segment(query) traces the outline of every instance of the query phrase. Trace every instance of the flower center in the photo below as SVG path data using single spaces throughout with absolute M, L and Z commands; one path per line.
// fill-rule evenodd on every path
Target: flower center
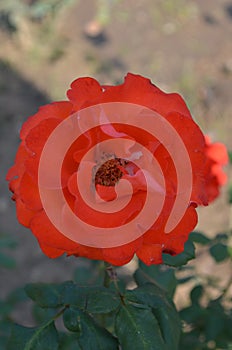
M 128 163 L 126 160 L 119 158 L 114 158 L 106 161 L 102 164 L 98 170 L 95 175 L 95 187 L 98 183 L 99 185 L 108 186 L 115 186 L 116 183 L 120 180 L 123 175 L 123 167 Z

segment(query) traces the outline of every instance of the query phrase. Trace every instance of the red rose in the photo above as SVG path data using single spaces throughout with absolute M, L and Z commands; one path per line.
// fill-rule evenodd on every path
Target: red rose
M 209 136 L 205 135 L 206 146 L 205 147 L 206 160 L 205 173 L 205 180 L 206 178 L 205 188 L 208 199 L 208 203 L 214 201 L 219 195 L 221 186 L 225 185 L 227 181 L 227 176 L 224 172 L 222 167 L 228 164 L 228 155 L 227 150 L 224 144 L 216 142 L 212 143 Z
M 155 86 L 147 79 L 137 75 L 127 74 L 124 84 L 116 86 L 102 86 L 93 78 L 82 78 L 75 80 L 67 94 L 69 101 L 56 102 L 42 107 L 24 123 L 20 134 L 21 140 L 14 166 L 8 171 L 7 178 L 17 209 L 17 216 L 20 223 L 30 229 L 36 237 L 44 253 L 52 259 L 64 254 L 104 260 L 115 265 L 122 265 L 129 262 L 135 254 L 147 265 L 162 263 L 162 252 L 174 255 L 182 252 L 189 234 L 197 224 L 196 206 L 207 204 L 207 197 L 204 191 L 205 159 L 204 151 L 205 145 L 204 136 L 192 118 L 182 98 L 177 94 L 166 94 Z M 85 231 L 90 243 L 84 244 L 85 234 L 79 230 L 64 233 L 60 227 L 64 226 L 72 231 L 73 225 L 69 218 L 74 216 L 87 228 L 96 229 L 96 240 L 102 234 L 108 241 L 101 246 L 95 243 L 95 236 Z M 51 211 L 57 207 L 56 195 L 66 200 L 60 215 L 52 216 Z M 100 110 L 110 107 L 110 114 L 118 116 L 118 122 L 106 122 L 101 120 L 108 117 L 106 111 Z M 135 239 L 131 230 L 124 230 L 126 244 L 118 244 L 114 242 L 123 242 L 122 231 L 132 224 L 138 232 Z M 76 139 L 72 139 L 72 126 L 75 122 L 83 131 Z M 65 133 L 52 144 L 52 138 L 60 127 Z M 142 223 L 137 218 L 142 210 L 150 224 L 146 228 L 146 220 Z M 70 142 L 62 158 L 59 153 L 68 139 Z M 59 175 L 53 170 L 59 162 L 62 166 Z M 87 201 L 94 197 L 96 208 L 90 206 Z M 155 200 L 148 210 L 146 206 L 153 195 Z M 129 119 L 123 120 L 124 106 Z M 112 236 L 105 233 L 117 227 Z M 138 121 L 134 125 L 129 122 L 131 118 Z M 121 203 L 126 204 L 122 209 L 116 210 Z M 47 156 L 49 147 L 55 151 Z M 110 212 L 105 211 L 106 205 L 110 205 Z M 116 146 L 114 149 L 109 148 L 113 141 Z M 96 127 L 87 127 L 93 123 Z

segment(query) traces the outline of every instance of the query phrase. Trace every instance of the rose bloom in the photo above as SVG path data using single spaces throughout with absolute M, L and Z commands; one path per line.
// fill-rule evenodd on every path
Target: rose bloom
M 9 170 L 7 177 L 10 189 L 13 193 L 13 199 L 16 203 L 17 215 L 19 222 L 30 229 L 37 239 L 43 252 L 50 258 L 55 258 L 64 254 L 106 261 L 114 265 L 120 266 L 129 262 L 135 254 L 147 265 L 162 263 L 162 252 L 174 255 L 181 253 L 189 234 L 197 224 L 196 206 L 201 205 L 207 205 L 208 197 L 213 198 L 214 183 L 210 181 L 210 188 L 206 194 L 205 145 L 204 136 L 198 126 L 194 121 L 186 105 L 181 96 L 175 93 L 168 94 L 162 91 L 148 79 L 138 75 L 128 74 L 123 84 L 116 86 L 102 86 L 93 78 L 79 78 L 74 81 L 67 93 L 69 101 L 55 102 L 41 107 L 37 113 L 29 118 L 23 125 L 20 134 L 21 142 L 16 157 L 14 166 Z M 115 124 L 88 131 L 82 135 L 72 144 L 63 161 L 61 179 L 64 196 L 70 208 L 80 219 L 94 225 L 104 228 L 123 225 L 135 218 L 143 206 L 146 196 L 146 189 L 144 185 L 144 179 L 140 171 L 132 161 L 126 161 L 115 156 L 109 157 L 110 153 L 101 155 L 100 159 L 95 159 L 96 163 L 101 165 L 95 173 L 91 170 L 93 180 L 92 184 L 103 199 L 110 201 L 115 198 L 114 185 L 122 179 L 129 177 L 133 188 L 133 198 L 124 211 L 117 213 L 107 213 L 97 212 L 86 204 L 80 195 L 77 184 L 76 177 L 77 170 L 82 158 L 87 151 L 100 140 L 123 138 L 138 142 L 148 149 L 157 160 L 162 170 L 165 181 L 166 193 L 164 203 L 158 218 L 151 227 L 138 238 L 126 244 L 109 248 L 102 248 L 84 245 L 70 239 L 57 229 L 50 220 L 43 207 L 40 195 L 38 181 L 38 173 L 40 158 L 45 144 L 49 136 L 59 124 L 71 115 L 87 107 L 110 102 L 123 102 L 135 104 L 146 107 L 156 112 L 168 121 L 179 135 L 188 153 L 192 169 L 192 183 L 191 198 L 187 204 L 182 218 L 171 232 L 165 234 L 165 227 L 177 194 L 177 175 L 174 162 L 169 153 L 160 141 L 148 133 L 144 133 L 130 125 Z M 211 149 L 207 148 L 208 157 Z
M 227 176 L 223 170 L 223 166 L 228 165 L 228 155 L 227 150 L 224 144 L 218 142 L 212 143 L 209 136 L 205 134 L 205 140 L 206 144 L 205 149 L 206 158 L 205 173 L 205 180 L 206 178 L 205 188 L 208 199 L 208 202 L 212 202 L 219 196 L 220 192 L 221 186 L 225 185 L 227 181 Z

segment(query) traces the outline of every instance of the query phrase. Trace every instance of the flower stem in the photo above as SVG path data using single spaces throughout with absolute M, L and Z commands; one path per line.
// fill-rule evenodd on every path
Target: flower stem
M 105 272 L 104 277 L 104 286 L 107 288 L 109 288 L 111 282 L 111 278 L 110 271 L 112 268 L 112 267 L 109 263 L 105 262 L 104 263 Z
M 118 285 L 118 279 L 117 274 L 113 266 L 110 264 L 106 262 L 104 262 L 105 271 L 104 280 L 104 286 L 107 288 L 109 288 L 111 282 L 113 282 L 116 290 L 120 293 L 120 291 Z

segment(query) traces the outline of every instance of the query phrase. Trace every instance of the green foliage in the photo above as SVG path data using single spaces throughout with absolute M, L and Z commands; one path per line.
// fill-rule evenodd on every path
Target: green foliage
M 120 300 L 114 291 L 103 287 L 81 287 L 77 285 L 70 281 L 59 284 L 48 284 L 44 283 L 30 284 L 25 287 L 26 292 L 29 297 L 37 303 L 40 307 L 45 308 L 56 308 L 67 305 L 75 306 L 83 310 L 86 310 L 91 313 L 106 313 L 110 312 L 114 310 L 118 307 Z
M 31 20 L 42 20 L 49 15 L 53 17 L 56 13 L 62 6 L 67 5 L 74 0 L 37 0 L 33 1 L 19 0 L 9 0 L 7 1 L 0 1 L 0 26 L 7 31 L 12 33 L 18 30 L 18 24 L 22 18 L 27 18 Z
M 129 301 L 139 305 L 145 306 L 149 307 L 159 326 L 156 330 L 157 333 L 149 338 L 153 339 L 154 345 L 152 346 L 158 346 L 155 344 L 160 344 L 160 349 L 169 348 L 171 347 L 173 350 L 178 349 L 178 345 L 180 333 L 180 322 L 178 314 L 173 303 L 167 296 L 163 289 L 154 284 L 148 283 L 140 287 L 126 293 L 126 297 Z M 162 335 L 162 340 L 163 344 L 161 348 L 161 344 L 158 333 Z M 155 333 L 154 329 L 152 333 Z
M 121 344 L 123 349 L 130 349 L 133 343 L 133 349 L 143 350 L 142 349 L 160 350 L 173 348 L 173 350 L 178 349 L 178 345 L 180 333 L 180 323 L 178 314 L 172 302 L 168 299 L 164 290 L 154 284 L 147 283 L 131 291 L 126 292 L 123 298 L 123 302 L 116 316 L 115 331 Z
M 14 268 L 16 264 L 15 265 L 15 260 L 6 253 L 2 251 L 13 249 L 16 247 L 16 241 L 11 238 L 6 236 L 7 235 L 0 235 L 0 267 L 9 268 Z
M 7 350 L 16 350 L 14 349 L 23 350 L 39 350 L 43 349 L 50 350 L 57 350 L 59 346 L 59 342 L 58 334 L 53 321 L 49 321 L 49 322 L 42 325 L 40 327 L 28 328 L 18 325 L 13 325 L 11 336 L 7 345 Z
M 232 342 L 232 336 L 231 332 L 232 322 L 232 314 L 228 302 L 230 303 L 231 297 L 227 295 L 231 284 L 231 280 L 228 281 L 228 285 L 223 289 L 221 289 L 217 281 L 210 276 L 198 276 L 191 271 L 189 276 L 186 276 L 184 283 L 195 279 L 197 283 L 190 292 L 191 305 L 188 306 L 182 309 L 179 313 L 184 325 L 183 332 L 181 337 L 179 350 L 191 350 L 230 349 Z M 209 252 L 214 259 L 216 264 L 226 260 L 230 255 L 231 248 L 228 245 L 230 234 L 225 232 L 217 234 L 214 238 L 210 239 L 200 232 L 194 232 L 189 236 L 192 240 L 200 245 L 207 247 Z M 218 298 L 214 299 L 213 295 L 211 296 L 209 287 L 217 290 Z
M 10 335 L 11 326 L 12 324 L 11 320 L 10 315 L 14 310 L 17 304 L 25 301 L 26 297 L 26 295 L 23 288 L 18 288 L 9 294 L 6 299 L 0 301 L 0 350 L 5 350 L 6 348 L 7 341 Z
M 78 343 L 77 337 L 76 337 L 75 333 L 64 333 L 60 332 L 59 335 L 59 350 L 82 350 Z
M 228 200 L 229 204 L 232 204 L 232 184 L 229 184 L 228 191 Z
M 232 151 L 228 151 L 229 161 L 232 165 Z
M 163 254 L 163 258 L 164 264 L 176 267 L 184 265 L 190 260 L 194 259 L 195 257 L 195 248 L 193 242 L 189 239 L 185 244 L 183 252 L 177 255 L 173 256 L 172 256 L 169 254 Z
M 75 270 L 74 275 L 74 281 L 75 281 L 77 285 L 81 286 L 96 285 L 102 285 L 104 280 L 104 265 L 102 262 L 96 261 L 95 260 L 89 261 L 88 259 L 80 258 L 80 266 Z
M 202 297 L 203 293 L 203 289 L 202 285 L 198 285 L 194 287 L 191 291 L 190 296 L 192 304 L 199 304 L 200 298 Z
M 159 327 L 158 322 L 152 312 L 151 309 L 139 304 L 127 304 L 121 307 L 116 319 L 116 333 L 119 339 L 120 343 L 124 349 L 131 349 L 133 343 L 133 350 L 163 350 L 165 347 Z
M 228 244 L 229 238 L 229 234 L 225 233 L 220 233 L 216 235 L 216 236 L 212 241 L 211 239 L 211 243 L 209 247 L 209 252 L 216 262 L 219 263 L 229 258 L 230 256 L 230 251 L 231 247 Z
M 228 258 L 229 257 L 229 253 L 227 247 L 227 245 L 221 243 L 217 243 L 211 246 L 209 251 L 211 255 L 215 260 L 217 262 L 221 262 Z
M 110 349 L 115 350 L 118 348 L 118 343 L 115 337 L 111 334 L 104 328 L 99 326 L 95 321 L 92 316 L 87 313 L 82 311 L 77 308 L 70 308 L 65 310 L 63 317 L 65 327 L 70 331 L 76 332 L 78 343 L 81 349 L 85 349 L 93 350 L 97 349 L 102 350 L 106 350 Z
M 61 7 L 70 3 L 73 0 L 38 0 L 34 2 L 35 3 L 31 6 L 30 13 L 31 17 L 37 19 L 43 18 L 48 14 L 52 14 L 56 13 L 59 9 Z
M 56 314 L 56 309 L 52 308 L 42 308 L 37 305 L 38 304 L 33 304 L 32 311 L 33 318 L 34 318 L 37 324 L 39 324 L 47 322 L 49 319 L 53 318 Z
M 202 349 L 227 349 L 228 344 L 232 343 L 232 336 L 231 332 L 232 320 L 232 314 L 224 309 L 222 297 L 211 301 L 206 308 L 201 306 L 198 299 L 192 299 L 192 305 L 180 311 L 181 317 L 186 323 L 191 330 L 182 334 L 180 346 L 180 350 L 183 350 L 187 348 L 191 350 Z M 202 296 L 206 290 L 201 289 Z M 199 293 L 199 288 L 195 296 Z
M 146 283 L 150 282 L 155 284 L 159 286 L 165 290 L 168 295 L 172 298 L 175 292 L 177 286 L 177 282 L 174 269 L 167 266 L 157 265 L 148 266 L 143 263 L 140 260 L 139 264 L 139 268 L 136 271 L 134 275 L 135 280 L 138 285 L 140 286 Z
M 209 247 L 209 252 L 216 262 L 219 263 L 225 260 L 231 256 L 230 252 L 232 247 L 228 246 L 229 234 L 225 233 L 220 233 L 215 236 L 215 238 L 211 239 L 204 235 L 203 233 L 199 232 L 192 232 L 190 235 L 190 239 L 194 242 L 205 246 L 205 245 Z
M 228 293 L 231 281 L 223 288 L 219 287 L 217 280 L 211 276 L 205 276 L 197 275 L 195 268 L 185 264 L 194 257 L 195 250 L 193 242 L 207 250 L 217 263 L 227 260 L 232 255 L 232 251 L 228 244 L 230 236 L 227 232 L 220 233 L 211 239 L 201 232 L 193 232 L 186 243 L 184 252 L 176 256 L 164 255 L 165 264 L 159 265 L 147 266 L 140 261 L 133 277 L 138 287 L 131 290 L 127 290 L 127 283 L 131 281 L 131 276 L 125 274 L 122 280 L 118 281 L 115 270 L 111 265 L 104 266 L 102 262 L 94 261 L 89 262 L 86 258 L 80 261 L 80 267 L 74 272 L 75 282 L 69 281 L 57 284 L 40 283 L 28 284 L 25 288 L 26 294 L 34 301 L 33 314 L 37 323 L 36 327 L 26 327 L 16 324 L 12 325 L 11 314 L 16 304 L 25 300 L 25 294 L 21 288 L 4 300 L 0 301 L 0 335 L 1 339 L 0 350 L 9 350 L 14 349 L 21 350 L 40 349 L 77 350 L 81 349 L 92 350 L 129 350 L 134 349 L 143 350 L 207 350 L 230 349 L 232 342 L 232 313 L 227 305 L 232 300 Z M 194 285 L 189 293 L 190 304 L 177 312 L 173 300 L 178 284 L 184 284 L 190 282 Z M 217 291 L 218 298 L 213 298 L 210 294 L 209 286 Z
M 62 349 L 70 348 L 94 350 L 101 349 L 118 349 L 119 343 L 124 350 L 131 349 L 131 343 L 135 344 L 133 349 L 168 349 L 171 345 L 174 350 L 178 348 L 178 341 L 180 333 L 180 324 L 177 311 L 163 288 L 153 283 L 146 283 L 131 291 L 126 291 L 122 294 L 114 289 L 98 286 L 79 286 L 72 282 L 68 281 L 60 284 L 48 284 L 42 283 L 30 284 L 25 287 L 26 293 L 39 307 L 48 311 L 45 316 L 40 314 L 39 318 L 45 321 L 39 326 L 31 328 L 14 325 L 8 343 L 8 350 L 13 349 L 18 343 L 18 349 L 42 349 L 58 348 L 58 344 L 62 344 Z M 55 321 L 63 314 L 63 322 L 68 333 L 59 333 L 56 329 Z M 164 284 L 169 285 L 167 277 Z
M 229 255 L 232 260 L 232 247 L 228 246 L 227 248 L 228 252 Z
M 57 308 L 63 305 L 63 294 L 61 293 L 65 292 L 65 286 L 61 285 L 55 285 L 42 283 L 38 283 L 36 284 L 30 284 L 26 285 L 25 290 L 28 296 L 34 301 L 41 307 L 44 308 Z
M 209 238 L 202 233 L 203 232 L 193 231 L 195 232 L 191 232 L 191 235 L 190 233 L 189 237 L 194 243 L 202 244 L 200 245 L 206 245 L 210 243 L 211 242 L 210 238 Z
M 12 258 L 1 252 L 0 253 L 0 264 L 2 267 L 9 268 L 15 268 L 16 264 L 15 265 L 15 260 Z

